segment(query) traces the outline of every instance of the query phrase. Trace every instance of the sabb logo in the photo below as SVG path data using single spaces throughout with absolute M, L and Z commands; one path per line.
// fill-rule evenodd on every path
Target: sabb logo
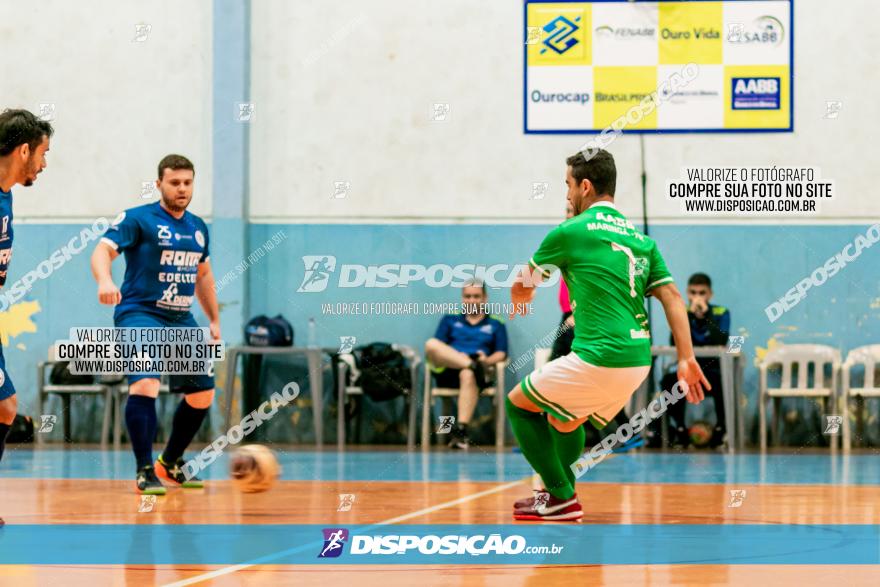
M 577 44 L 578 40 L 574 38 L 574 34 L 580 27 L 574 23 L 580 21 L 581 17 L 576 17 L 574 22 L 562 16 L 558 16 L 543 27 L 544 32 L 548 34 L 542 43 L 545 46 L 541 48 L 540 53 L 545 54 L 548 48 L 559 54 L 563 54 Z
M 780 110 L 780 77 L 732 77 L 732 110 Z
M 747 29 L 743 23 L 737 23 L 731 24 L 727 41 L 733 44 L 751 45 L 758 44 L 764 45 L 779 46 L 783 43 L 785 36 L 784 27 L 781 21 L 775 17 L 769 15 L 765 15 L 754 20 L 750 28 Z
M 324 291 L 328 283 L 330 274 L 336 269 L 336 257 L 328 255 L 308 256 L 302 257 L 305 269 L 305 275 L 301 284 L 297 291 L 301 293 L 306 292 L 311 293 Z

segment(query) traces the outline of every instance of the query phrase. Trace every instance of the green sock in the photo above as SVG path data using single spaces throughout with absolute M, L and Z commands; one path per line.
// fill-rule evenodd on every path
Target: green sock
M 569 499 L 575 494 L 574 489 L 563 467 L 555 449 L 551 428 L 543 414 L 531 412 L 517 407 L 511 403 L 510 399 L 506 397 L 506 410 L 511 426 L 519 444 L 523 455 L 532 467 L 540 476 L 546 489 L 550 494 L 559 499 Z
M 571 486 L 575 488 L 576 477 L 570 466 L 580 458 L 584 451 L 585 431 L 582 425 L 570 433 L 566 433 L 560 432 L 551 426 L 549 426 L 556 454 Z

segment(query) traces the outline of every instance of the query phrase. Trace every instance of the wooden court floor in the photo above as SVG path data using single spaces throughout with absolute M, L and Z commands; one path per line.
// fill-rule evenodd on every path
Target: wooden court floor
M 450 458 L 450 467 L 430 470 L 422 479 L 407 479 L 408 474 L 392 470 L 381 476 L 368 466 L 358 475 L 352 475 L 347 464 L 340 478 L 331 478 L 339 467 L 302 466 L 264 494 L 243 495 L 225 479 L 210 480 L 204 490 L 173 490 L 158 499 L 152 512 L 138 512 L 140 499 L 122 471 L 111 470 L 103 479 L 61 474 L 39 463 L 30 474 L 16 467 L 14 478 L 0 473 L 0 513 L 9 525 L 154 525 L 209 524 L 244 525 L 317 524 L 335 527 L 376 524 L 505 524 L 513 531 L 525 523 L 512 521 L 511 502 L 530 493 L 530 482 L 516 463 L 520 455 L 506 455 L 501 479 L 491 479 L 497 471 L 472 458 L 475 475 L 461 474 L 468 469 Z M 345 585 L 472 585 L 476 586 L 641 585 L 880 585 L 880 564 L 723 564 L 447 565 L 352 565 L 339 560 L 339 565 L 106 565 L 100 564 L 0 565 L 0 585 L 25 585 Z M 811 473 L 793 474 L 790 483 L 762 483 L 750 465 L 716 483 L 693 482 L 703 477 L 718 477 L 718 471 L 693 472 L 699 463 L 685 462 L 675 466 L 691 467 L 684 484 L 667 482 L 671 461 L 647 456 L 607 467 L 609 480 L 580 483 L 577 490 L 586 513 L 583 525 L 703 525 L 708 528 L 740 524 L 779 526 L 804 525 L 873 525 L 880 530 L 880 483 L 870 483 L 861 466 L 853 477 L 824 483 L 803 483 Z M 622 478 L 630 467 L 653 469 L 658 482 L 628 482 Z M 338 511 L 339 493 L 357 495 L 351 511 Z M 746 496 L 737 507 L 731 507 L 730 491 L 744 491 Z M 589 549 L 599 546 L 584 540 L 575 547 Z M 791 471 L 812 471 L 795 461 Z M 785 468 L 772 480 L 785 480 Z

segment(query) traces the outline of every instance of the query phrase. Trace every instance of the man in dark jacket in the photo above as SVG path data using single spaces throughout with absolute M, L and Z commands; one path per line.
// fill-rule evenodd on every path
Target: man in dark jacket
M 713 296 L 710 277 L 703 273 L 695 273 L 690 277 L 687 288 L 688 310 L 692 342 L 694 346 L 710 346 L 727 345 L 730 328 L 730 313 L 726 307 L 709 303 Z M 716 416 L 716 424 L 710 442 L 710 447 L 717 447 L 723 443 L 725 434 L 725 408 L 723 400 L 719 358 L 706 357 L 696 359 L 711 385 L 711 391 L 706 394 L 712 397 Z M 687 447 L 690 441 L 685 419 L 686 402 L 677 402 L 669 407 L 668 413 L 674 426 L 673 443 L 677 446 Z M 662 388 L 668 390 L 676 383 L 675 373 L 665 375 L 662 382 Z

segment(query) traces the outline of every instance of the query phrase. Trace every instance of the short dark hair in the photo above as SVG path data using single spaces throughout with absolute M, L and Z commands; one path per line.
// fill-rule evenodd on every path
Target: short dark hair
M 4 157 L 10 154 L 19 146 L 27 143 L 33 151 L 42 141 L 44 136 L 50 138 L 54 132 L 50 123 L 39 118 L 27 110 L 19 109 L 6 109 L 0 115 L 0 156 Z
M 586 179 L 592 183 L 598 195 L 607 195 L 614 196 L 616 187 L 616 166 L 612 155 L 603 149 L 597 149 L 588 160 L 581 151 L 567 158 L 565 163 L 572 167 L 572 176 L 579 183 Z
M 706 285 L 710 290 L 712 286 L 710 277 L 704 273 L 696 273 L 691 275 L 688 281 L 688 285 Z
M 179 170 L 190 170 L 194 172 L 194 166 L 192 162 L 184 156 L 175 154 L 166 155 L 159 163 L 158 168 L 158 179 L 162 179 L 164 173 L 164 169 Z
M 468 280 L 462 285 L 462 289 L 469 287 L 480 287 L 484 295 L 488 294 L 486 285 L 484 280 L 477 278 L 473 278 Z

